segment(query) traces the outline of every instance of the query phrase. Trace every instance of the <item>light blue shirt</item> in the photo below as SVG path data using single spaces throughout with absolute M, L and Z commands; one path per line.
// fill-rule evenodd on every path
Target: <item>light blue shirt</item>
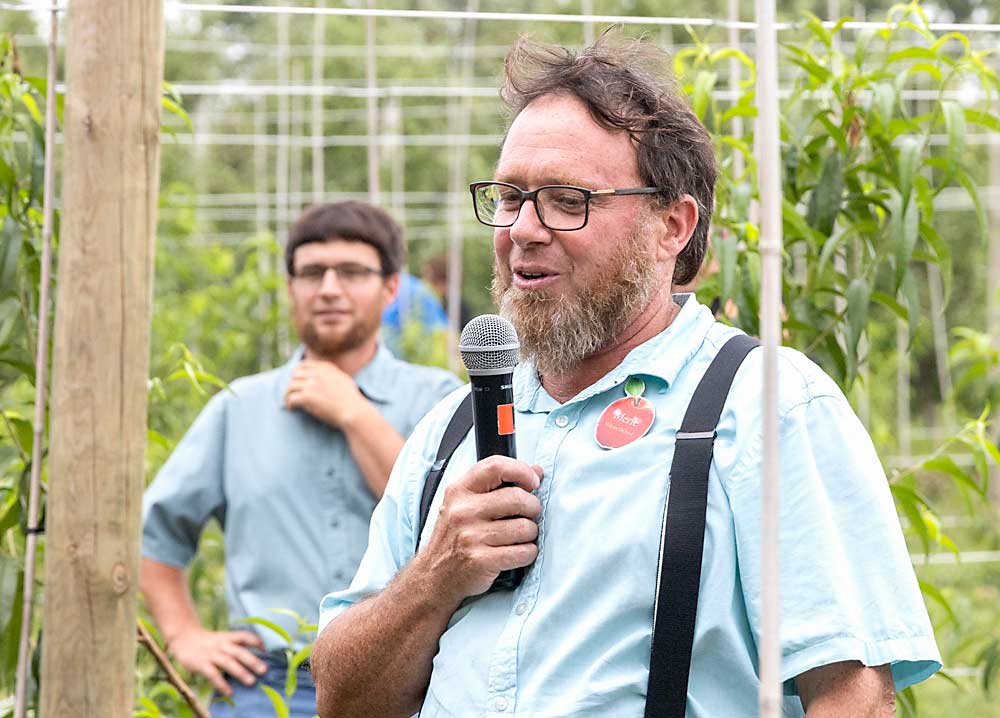
M 225 538 L 225 587 L 231 625 L 247 617 L 267 617 L 294 635 L 297 621 L 272 609 L 291 609 L 311 624 L 317 620 L 317 601 L 332 587 L 346 587 L 354 573 L 367 545 L 368 523 L 376 502 L 355 461 L 342 431 L 334 430 L 302 410 L 285 410 L 283 400 L 290 374 L 301 357 L 301 349 L 287 364 L 271 371 L 237 380 L 210 400 L 144 494 L 142 555 L 172 566 L 185 567 L 194 556 L 202 527 L 212 516 L 222 524 Z M 446 371 L 401 362 L 381 347 L 375 357 L 353 377 L 359 387 L 395 430 L 407 437 L 423 415 L 460 382 Z M 257 631 L 269 649 L 286 648 L 286 642 L 272 631 L 256 625 L 233 626 Z M 297 643 L 301 645 L 312 636 L 304 636 Z
M 545 469 L 537 494 L 542 505 L 537 558 L 518 590 L 488 594 L 463 603 L 442 635 L 421 717 L 640 718 L 644 709 L 660 536 L 675 436 L 692 393 L 716 353 L 735 330 L 715 322 L 708 309 L 689 296 L 669 329 L 633 350 L 617 368 L 561 406 L 544 391 L 530 365 L 519 366 L 514 377 L 518 457 Z M 833 381 L 802 354 L 785 348 L 780 353 L 781 613 L 782 674 L 786 689 L 783 717 L 804 715 L 791 678 L 815 667 L 847 659 L 874 665 L 889 664 L 898 690 L 926 678 L 940 667 L 940 659 L 883 471 L 867 434 Z M 719 423 L 709 484 L 705 548 L 688 695 L 688 718 L 739 718 L 757 716 L 757 645 L 760 637 L 761 351 L 752 351 L 740 369 Z M 426 417 L 404 448 L 372 523 L 368 549 L 350 589 L 326 596 L 321 607 L 321 628 L 350 605 L 385 586 L 414 553 L 420 491 L 448 418 L 467 390 L 454 393 Z M 642 378 L 657 415 L 648 435 L 617 450 L 602 450 L 593 438 L 598 417 L 611 402 L 624 396 L 623 383 L 633 374 Z M 467 470 L 476 458 L 471 433 L 453 457 L 431 510 L 421 546 L 426 546 L 446 485 Z

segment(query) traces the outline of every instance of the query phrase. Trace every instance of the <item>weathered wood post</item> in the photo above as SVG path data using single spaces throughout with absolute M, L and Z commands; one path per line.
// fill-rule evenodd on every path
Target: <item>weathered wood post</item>
M 47 718 L 128 718 L 132 715 L 141 498 L 146 437 L 146 398 L 159 162 L 160 99 L 163 68 L 163 0 L 75 0 L 69 6 L 66 58 L 67 88 L 64 125 L 63 198 L 54 344 L 41 689 L 41 714 Z

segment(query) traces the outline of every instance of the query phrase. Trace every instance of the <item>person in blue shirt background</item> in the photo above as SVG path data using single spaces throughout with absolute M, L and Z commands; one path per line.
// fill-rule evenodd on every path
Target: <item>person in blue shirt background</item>
M 661 530 L 677 431 L 695 388 L 719 349 L 739 331 L 720 323 L 691 295 L 671 292 L 694 279 L 705 255 L 717 172 L 711 138 L 667 73 L 669 58 L 651 44 L 606 36 L 581 52 L 519 40 L 507 56 L 502 96 L 512 118 L 492 181 L 472 183 L 476 218 L 494 228 L 494 300 L 518 332 L 523 356 L 513 378 L 518 460 L 498 456 L 477 462 L 473 437 L 468 435 L 449 462 L 420 536 L 419 498 L 446 424 L 469 389 L 456 390 L 425 417 L 403 449 L 372 521 L 368 548 L 350 587 L 330 592 L 321 604 L 320 631 L 312 657 L 321 717 L 501 718 L 639 718 L 644 714 Z M 885 718 L 894 714 L 894 692 L 927 678 L 941 667 L 939 654 L 880 462 L 866 432 L 836 384 L 801 353 L 783 348 L 779 353 L 781 643 L 784 718 Z M 753 718 L 757 713 L 761 605 L 760 542 L 762 389 L 760 351 L 752 351 L 737 373 L 720 418 L 709 477 L 704 552 L 686 702 L 687 718 Z M 612 449 L 601 438 L 615 406 L 638 383 L 651 409 L 645 429 Z M 515 590 L 487 592 L 500 571 L 528 567 Z
M 421 335 L 433 335 L 437 332 L 446 332 L 448 324 L 447 316 L 441 302 L 432 290 L 424 281 L 405 271 L 399 273 L 399 286 L 396 296 L 383 312 L 381 338 L 384 345 L 397 356 L 405 355 L 404 336 L 406 326 L 411 323 L 415 323 L 419 326 Z
M 365 550 L 369 519 L 404 440 L 429 408 L 460 383 L 446 371 L 398 361 L 378 340 L 381 313 L 397 292 L 403 249 L 401 228 L 384 210 L 357 201 L 314 206 L 291 228 L 285 250 L 288 291 L 294 324 L 303 344 L 283 367 L 237 380 L 210 400 L 144 494 L 140 587 L 169 650 L 186 669 L 204 675 L 220 695 L 232 698 L 234 706 L 217 700 L 211 707 L 213 717 L 269 718 L 275 714 L 271 701 L 257 686 L 258 679 L 284 693 L 286 665 L 285 641 L 273 631 L 248 623 L 243 630 L 212 631 L 202 627 L 192 603 L 184 569 L 195 553 L 202 528 L 214 516 L 225 535 L 225 585 L 231 626 L 254 616 L 274 621 L 295 637 L 292 649 L 301 649 L 313 636 L 298 635 L 296 619 L 273 609 L 293 610 L 307 623 L 316 623 L 318 599 L 332 586 L 347 586 Z M 291 718 L 312 718 L 315 713 L 315 693 L 308 669 L 300 666 L 297 690 L 291 700 Z

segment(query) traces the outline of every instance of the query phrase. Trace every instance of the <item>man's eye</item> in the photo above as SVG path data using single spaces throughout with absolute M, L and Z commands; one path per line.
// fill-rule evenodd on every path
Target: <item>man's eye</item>
M 499 195 L 499 200 L 501 204 L 512 205 L 518 203 L 521 197 L 520 193 L 512 190 L 502 191 Z
M 297 272 L 297 275 L 303 278 L 310 279 L 314 279 L 321 278 L 325 275 L 326 267 L 315 265 L 310 265 L 305 267 L 304 267 Z
M 550 198 L 551 201 L 555 207 L 562 211 L 571 212 L 582 212 L 586 205 L 586 201 L 584 197 L 578 193 L 560 193 Z
M 338 274 L 345 279 L 359 279 L 369 272 L 366 268 L 358 266 L 349 265 L 347 266 L 340 266 L 337 270 Z

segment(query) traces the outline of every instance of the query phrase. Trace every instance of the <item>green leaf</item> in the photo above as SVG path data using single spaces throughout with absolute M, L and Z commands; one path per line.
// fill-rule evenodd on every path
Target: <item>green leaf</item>
M 828 48 L 832 47 L 832 33 L 824 27 L 822 21 L 815 15 L 807 10 L 802 13 L 805 17 L 805 25 L 812 33 L 819 40 Z
M 946 306 L 950 300 L 952 285 L 952 257 L 950 248 L 937 231 L 931 225 L 921 222 L 919 231 L 922 238 L 934 251 L 935 261 L 939 268 L 943 285 L 943 301 Z
M 15 570 L 17 578 L 9 611 L 7 613 L 6 627 L 0 635 L 0 672 L 7 675 L 13 674 L 16 669 L 22 621 L 24 581 L 24 572 L 20 568 L 7 565 L 3 571 Z M 5 556 L 0 556 L 6 562 L 13 560 Z
M 27 458 L 32 456 L 33 442 L 33 423 L 16 412 L 8 411 L 3 411 L 3 422 L 0 422 L 0 427 L 5 429 L 9 428 L 12 433 L 11 437 L 20 452 Z
M 803 69 L 809 74 L 811 78 L 819 84 L 824 84 L 830 81 L 832 77 L 832 73 L 828 68 L 823 66 L 822 62 L 811 53 L 800 46 L 790 45 L 782 45 L 790 54 L 789 61 L 797 65 Z
M 897 102 L 897 90 L 893 84 L 886 82 L 880 82 L 873 87 L 872 101 L 872 109 L 883 125 L 888 125 L 894 115 Z
M 21 101 L 27 109 L 35 123 L 42 124 L 43 120 L 42 115 L 34 98 L 30 92 L 25 92 L 20 97 Z
M 852 347 L 856 349 L 857 344 L 864 332 L 868 318 L 870 298 L 870 289 L 868 283 L 862 278 L 856 278 L 849 284 L 847 292 L 847 300 L 848 336 Z
M 928 48 L 914 46 L 889 54 L 885 61 L 887 65 L 904 60 L 925 60 L 935 62 L 938 60 L 938 53 Z
M 954 172 L 960 164 L 966 141 L 966 130 L 965 115 L 962 107 L 959 103 L 952 101 L 943 101 L 941 105 L 944 116 L 948 139 L 947 159 L 950 173 Z
M 2 538 L 5 532 L 19 522 L 21 517 L 21 504 L 18 492 L 11 491 L 4 506 L 0 506 L 0 538 Z
M 258 682 L 258 686 L 269 698 L 275 711 L 275 718 L 289 718 L 289 709 L 283 697 L 273 688 L 263 683 Z
M 722 232 L 715 243 L 715 257 L 719 263 L 720 287 L 720 298 L 723 303 L 733 296 L 736 267 L 738 259 L 738 238 L 731 232 Z
M 898 156 L 899 178 L 899 189 L 905 206 L 910 200 L 910 196 L 913 189 L 914 179 L 917 173 L 920 163 L 922 148 L 922 144 L 914 139 L 906 138 L 900 143 Z
M 977 124 L 992 130 L 996 132 L 1000 132 L 1000 117 L 989 113 L 971 109 L 966 109 L 964 112 L 965 118 L 967 122 Z
M 717 73 L 701 70 L 696 74 L 693 88 L 691 92 L 691 105 L 698 117 L 704 120 L 711 97 L 711 94 L 717 80 Z
M 933 471 L 944 474 L 951 477 L 955 482 L 979 495 L 984 495 L 983 487 L 981 487 L 969 473 L 961 469 L 950 456 L 944 455 L 931 458 L 925 461 L 921 464 L 921 468 L 929 471 Z
M 919 234 L 919 210 L 916 202 L 911 202 L 902 207 L 902 198 L 894 194 L 890 203 L 892 214 L 890 221 L 890 231 L 891 243 L 895 265 L 895 284 L 898 289 L 909 269 L 909 265 Z
M 862 70 L 865 57 L 867 53 L 869 45 L 875 34 L 874 28 L 866 27 L 859 31 L 857 35 L 854 47 L 854 64 L 859 72 Z
M 975 209 L 977 219 L 981 232 L 981 237 L 984 242 L 988 238 L 989 224 L 976 184 L 964 169 L 959 169 L 956 173 L 955 178 L 963 187 L 970 198 Z
M 302 648 L 293 655 L 289 661 L 289 670 L 293 671 L 299 667 L 304 661 L 310 657 L 314 646 L 310 644 Z
M 7 213 L 0 228 L 0 288 L 8 289 L 15 287 L 15 281 L 22 245 L 22 233 L 12 217 Z
M 807 223 L 825 237 L 831 235 L 842 205 L 845 180 L 842 157 L 838 152 L 832 152 L 824 161 L 819 182 L 813 190 L 810 198 L 807 215 Z
M 922 592 L 940 605 L 946 612 L 951 623 L 957 626 L 959 621 L 950 604 L 938 588 L 928 582 L 918 580 L 919 586 Z
M 924 554 L 929 556 L 930 550 L 930 535 L 919 506 L 924 503 L 918 493 L 909 487 L 898 484 L 891 484 L 890 489 L 900 509 L 909 521 L 910 527 L 917 535 L 921 542 Z
M 632 376 L 626 380 L 624 388 L 626 395 L 635 398 L 640 398 L 645 390 L 645 383 L 640 377 Z
M 874 291 L 871 295 L 871 300 L 884 306 L 894 313 L 899 319 L 908 320 L 908 310 L 893 297 L 881 291 Z
M 782 201 L 782 218 L 785 225 L 786 242 L 791 242 L 796 240 L 805 239 L 818 246 L 824 241 L 825 236 L 820 234 L 808 224 L 797 206 L 783 196 Z
M 237 623 L 249 623 L 266 627 L 278 635 L 290 646 L 293 642 L 292 638 L 285 629 L 276 623 L 267 619 L 259 617 L 251 617 L 240 619 Z
M 909 341 L 911 344 L 918 331 L 920 316 L 920 306 L 919 293 L 912 272 L 907 271 L 904 276 L 901 286 L 901 292 L 906 300 L 908 309 L 907 313 L 909 321 Z

